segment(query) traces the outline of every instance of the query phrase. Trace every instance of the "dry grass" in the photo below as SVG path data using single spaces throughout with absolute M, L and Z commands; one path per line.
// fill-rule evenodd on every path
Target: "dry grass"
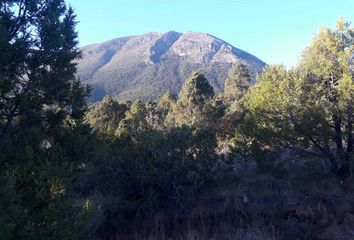
M 294 166 L 282 169 L 283 173 L 280 177 L 269 172 L 258 173 L 256 169 L 249 168 L 246 172 L 238 171 L 238 177 L 227 185 L 216 186 L 195 197 L 195 202 L 192 202 L 188 209 L 171 209 L 141 218 L 133 223 L 134 227 L 129 230 L 130 235 L 116 235 L 115 240 L 131 239 L 138 240 L 148 239 L 153 240 L 168 239 L 181 240 L 288 240 L 319 239 L 323 240 L 342 239 L 354 239 L 354 186 L 353 181 L 349 180 L 345 183 L 333 177 L 329 177 L 326 172 L 315 168 L 309 168 L 307 164 Z

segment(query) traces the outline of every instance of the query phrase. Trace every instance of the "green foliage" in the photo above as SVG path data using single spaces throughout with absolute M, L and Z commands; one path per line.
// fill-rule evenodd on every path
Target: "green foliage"
M 131 225 L 130 221 L 136 221 L 156 212 L 171 209 L 178 211 L 184 211 L 191 206 L 194 197 L 203 189 L 215 183 L 214 175 L 218 168 L 215 151 L 217 143 L 215 134 L 208 126 L 199 124 L 194 126 L 183 125 L 179 126 L 174 122 L 169 122 L 174 118 L 167 119 L 176 112 L 176 98 L 170 93 L 166 93 L 157 104 L 153 102 L 144 103 L 139 100 L 134 101 L 117 127 L 113 138 L 104 138 L 104 153 L 100 154 L 95 162 L 91 172 L 95 183 L 95 193 L 99 192 L 99 204 L 93 200 L 98 198 L 93 196 L 91 211 L 96 212 L 101 220 L 95 232 L 102 237 L 109 237 L 117 231 L 124 232 L 129 229 L 115 229 L 114 226 Z M 191 97 L 195 103 L 192 107 L 203 109 L 203 104 L 210 104 L 213 94 L 212 89 L 205 78 L 201 75 L 196 75 L 189 83 L 185 89 L 196 91 L 189 85 L 202 89 L 197 91 L 201 96 L 194 96 L 184 91 L 181 95 Z M 91 110 L 88 114 L 91 124 L 100 121 L 101 126 L 112 126 L 102 129 L 103 136 L 116 127 L 116 123 L 112 124 L 112 117 L 102 118 L 102 113 Z M 114 116 L 117 112 L 117 108 L 106 108 L 106 116 Z M 92 108 L 100 110 L 105 101 Z M 185 104 L 189 104 L 187 98 L 182 98 Z
M 103 134 L 113 135 L 118 127 L 121 120 L 125 118 L 125 113 L 128 109 L 125 104 L 121 104 L 114 100 L 110 97 L 105 97 L 100 103 L 94 106 L 87 112 L 86 117 L 87 121 L 93 129 L 99 133 L 105 133 Z
M 174 94 L 170 92 L 166 92 L 160 99 L 156 107 L 162 111 L 164 116 L 165 116 L 169 113 L 168 112 L 172 110 L 177 100 L 175 95 Z
M 196 72 L 194 72 L 185 82 L 179 94 L 179 99 L 182 103 L 186 104 L 195 105 L 200 105 L 205 103 L 211 98 L 215 95 L 213 89 L 208 82 L 208 81 L 203 75 Z
M 19 205 L 19 197 L 15 189 L 16 185 L 15 173 L 7 173 L 0 176 L 0 220 L 1 238 L 5 240 L 10 240 L 13 236 L 16 229 L 17 223 L 22 217 Z
M 82 236 L 81 227 L 80 204 L 74 193 L 77 179 L 81 177 L 80 168 L 87 161 L 93 150 L 90 140 L 90 129 L 80 124 L 86 109 L 86 98 L 90 90 L 75 79 L 76 66 L 75 61 L 80 57 L 77 38 L 75 14 L 62 0 L 41 1 L 37 0 L 15 1 L 1 1 L 0 6 L 0 144 L 0 177 L 1 191 L 0 195 L 1 227 L 1 238 L 10 239 L 77 239 Z
M 331 139 L 323 146 L 329 150 L 333 144 L 336 150 L 330 152 L 327 150 L 325 154 L 330 155 L 330 159 L 333 171 L 337 171 L 337 167 L 342 174 L 349 174 L 349 171 L 353 154 L 353 125 L 354 111 L 351 103 L 353 95 L 352 93 L 354 82 L 353 60 L 354 48 L 354 31 L 350 24 L 343 19 L 339 19 L 334 30 L 324 28 L 320 32 L 314 39 L 310 47 L 304 51 L 303 57 L 299 68 L 306 73 L 306 78 L 314 84 L 319 89 L 316 97 L 322 99 L 322 107 L 326 112 L 327 123 L 331 128 Z
M 271 66 L 266 68 L 259 78 L 258 83 L 247 95 L 245 100 L 249 113 L 247 117 L 255 126 L 256 130 L 252 130 L 252 134 L 265 146 L 287 148 L 324 157 L 327 159 L 333 173 L 348 174 L 351 160 L 353 156 L 353 120 L 354 114 L 352 106 L 353 88 L 353 70 L 351 66 L 353 51 L 353 31 L 349 24 L 340 19 L 335 30 L 324 29 L 315 37 L 311 46 L 305 50 L 299 68 L 289 71 L 280 66 Z
M 80 55 L 77 45 L 77 37 L 75 15 L 72 9 L 66 7 L 63 1 L 57 0 L 55 1 L 2 1 L 1 8 L 0 28 L 2 32 L 0 50 L 2 54 L 0 65 L 0 84 L 1 88 L 0 101 L 0 111 L 1 115 L 0 136 L 4 136 L 13 125 L 24 123 L 39 124 L 44 123 L 54 127 L 69 115 L 80 117 L 87 103 L 77 99 L 87 96 L 88 90 L 80 86 L 74 78 L 76 67 L 74 60 L 78 59 Z
M 185 82 L 179 94 L 179 98 L 170 116 L 177 125 L 181 125 L 186 124 L 191 126 L 196 125 L 208 126 L 213 120 L 214 108 L 212 104 L 212 100 L 214 96 L 214 92 L 207 79 L 201 74 L 194 72 Z
M 100 207 L 105 209 L 105 213 L 98 230 L 99 236 L 109 237 L 112 230 L 124 232 L 130 228 L 118 229 L 123 225 L 128 227 L 133 220 L 139 225 L 139 219 L 164 210 L 173 209 L 177 211 L 184 211 L 191 206 L 189 201 L 199 192 L 213 181 L 213 173 L 215 166 L 215 156 L 214 152 L 216 141 L 212 134 L 204 130 L 193 129 L 186 126 L 171 129 L 167 132 L 140 129 L 138 141 L 126 136 L 118 138 L 112 146 L 110 158 L 104 159 L 97 163 L 94 170 L 95 181 L 97 185 L 96 189 L 105 200 L 100 201 L 106 204 Z
M 249 88 L 252 80 L 249 74 L 249 72 L 246 65 L 245 65 L 240 62 L 236 62 L 230 70 L 227 78 L 225 81 L 224 91 L 224 95 L 225 101 L 229 104 L 231 104 L 236 101 L 241 99 L 245 94 Z
M 147 129 L 148 128 L 147 115 L 147 111 L 144 104 L 139 100 L 135 100 L 137 101 L 134 101 L 130 108 L 126 113 L 126 114 L 125 118 L 121 121 L 117 129 L 115 134 L 118 136 L 123 137 L 123 136 L 128 137 L 132 137 L 135 141 L 139 141 L 139 133 Z
M 241 131 L 237 131 L 233 138 L 231 139 L 230 144 L 230 149 L 229 156 L 234 159 L 243 161 L 245 168 L 247 167 L 247 163 L 251 155 L 254 154 L 256 150 L 253 148 L 255 148 L 254 139 L 251 137 L 242 133 Z
M 244 128 L 248 135 L 252 136 L 261 144 L 263 148 L 272 147 L 273 149 L 286 148 L 290 148 L 294 150 L 310 151 L 316 148 L 313 141 L 326 143 L 330 137 L 329 130 L 329 126 L 326 121 L 325 113 L 319 100 L 314 99 L 316 89 L 298 76 L 295 72 L 287 71 L 283 66 L 268 66 L 258 79 L 259 83 L 247 94 L 244 100 L 248 111 L 245 119 L 247 128 Z

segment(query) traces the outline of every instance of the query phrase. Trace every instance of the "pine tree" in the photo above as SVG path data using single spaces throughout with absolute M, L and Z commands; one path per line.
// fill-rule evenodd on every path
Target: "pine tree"
M 158 109 L 162 110 L 165 116 L 171 109 L 172 109 L 174 104 L 175 104 L 177 100 L 175 95 L 172 93 L 168 91 L 161 97 L 157 105 Z
M 2 137 L 14 127 L 22 124 L 33 125 L 46 124 L 50 127 L 55 127 L 68 117 L 75 119 L 81 118 L 85 107 L 84 97 L 88 95 L 88 90 L 82 87 L 75 77 L 76 65 L 75 60 L 80 57 L 77 38 L 75 15 L 72 8 L 66 6 L 63 0 L 31 1 L 9 1 L 5 0 L 0 3 L 0 91 L 0 136 Z
M 246 110 L 241 101 L 242 97 L 246 94 L 251 85 L 251 78 L 248 70 L 246 65 L 238 61 L 231 68 L 225 81 L 224 92 L 221 96 L 221 98 L 223 101 L 223 107 L 225 108 L 224 115 L 218 127 L 220 133 L 220 137 L 225 139 L 232 138 L 236 132 L 239 124 L 243 121 L 243 119 Z
M 94 106 L 87 112 L 86 117 L 86 121 L 90 124 L 93 129 L 99 133 L 113 136 L 115 132 L 118 127 L 121 120 L 124 119 L 126 111 L 129 109 L 125 104 L 121 104 L 113 99 L 112 97 L 106 96 L 98 105 Z
M 185 82 L 179 94 L 179 101 L 184 103 L 185 104 L 201 105 L 205 103 L 209 100 L 214 96 L 214 92 L 213 89 L 206 78 L 205 79 L 204 75 L 197 72 L 195 72 L 191 74 L 191 75 Z
M 327 151 L 321 151 L 329 157 L 333 172 L 338 170 L 342 173 L 349 174 L 351 162 L 354 152 L 354 133 L 353 129 L 354 119 L 353 99 L 354 79 L 353 59 L 354 53 L 354 28 L 352 28 L 350 23 L 341 18 L 338 22 L 335 29 L 322 28 L 318 35 L 314 39 L 310 47 L 305 50 L 302 56 L 300 67 L 305 74 L 305 78 L 317 88 L 316 98 L 321 100 L 322 107 L 326 112 L 331 134 L 331 138 L 328 143 L 323 146 Z M 328 151 L 332 149 L 331 144 L 335 146 L 335 151 Z
M 76 61 L 80 56 L 77 37 L 75 15 L 72 8 L 66 6 L 63 0 L 5 0 L 0 2 L 0 165 L 0 181 L 11 181 L 9 188 L 9 198 L 3 196 L 4 192 L 0 192 L 0 206 L 9 205 L 9 211 L 18 214 L 11 216 L 2 215 L 0 221 L 6 218 L 9 224 L 5 226 L 9 239 L 78 239 L 79 232 L 79 207 L 74 205 L 73 193 L 74 183 L 77 178 L 80 166 L 88 160 L 92 146 L 88 140 L 90 135 L 88 129 L 80 123 L 86 109 L 86 97 L 89 93 L 89 89 L 81 85 L 79 81 L 75 79 Z M 15 177 L 9 177 L 10 173 Z
M 327 160 L 332 173 L 344 176 L 350 174 L 350 167 L 353 156 L 354 138 L 353 126 L 354 112 L 353 108 L 354 96 L 354 77 L 352 56 L 354 55 L 354 30 L 344 20 L 340 20 L 334 30 L 323 28 L 315 37 L 312 43 L 304 52 L 298 69 L 288 70 L 281 66 L 269 66 L 262 73 L 256 86 L 244 97 L 248 111 L 247 119 L 251 122 L 249 132 L 266 146 L 284 147 L 322 157 Z
M 214 96 L 214 92 L 212 87 L 204 76 L 205 75 L 194 72 L 185 82 L 179 94 L 179 98 L 173 112 L 177 125 L 183 124 L 192 125 L 208 125 L 212 116 L 213 108 L 211 101 Z
M 230 105 L 234 102 L 240 100 L 245 94 L 249 88 L 251 84 L 251 78 L 248 71 L 247 66 L 240 62 L 236 62 L 229 71 L 227 79 L 225 80 L 224 93 L 224 97 L 227 104 Z
M 148 125 L 147 116 L 148 112 L 145 106 L 142 102 L 141 100 L 137 100 L 132 103 L 132 104 L 129 110 L 126 112 L 125 117 L 122 121 L 120 121 L 119 125 L 115 133 L 116 136 L 121 137 L 130 137 L 134 140 L 138 142 L 139 134 L 142 133 L 147 130 L 150 126 Z

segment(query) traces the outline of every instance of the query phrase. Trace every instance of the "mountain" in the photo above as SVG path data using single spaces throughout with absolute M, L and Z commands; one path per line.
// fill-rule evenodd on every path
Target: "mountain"
M 192 32 L 180 33 L 171 31 L 163 33 L 152 32 L 137 36 L 122 37 L 105 42 L 86 46 L 81 48 L 83 57 L 78 63 L 77 76 L 85 83 L 92 85 L 93 89 L 93 101 L 99 100 L 106 95 L 111 95 L 120 100 L 132 100 L 138 98 L 145 100 L 151 99 L 156 100 L 167 91 L 178 92 L 186 78 L 194 71 L 203 73 L 217 92 L 222 90 L 229 69 L 235 61 L 241 61 L 249 67 L 253 77 L 266 65 L 260 59 L 221 40 L 209 34 L 200 32 Z

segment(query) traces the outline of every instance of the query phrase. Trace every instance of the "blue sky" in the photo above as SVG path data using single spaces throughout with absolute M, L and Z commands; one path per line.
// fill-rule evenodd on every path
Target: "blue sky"
M 211 1 L 205 0 L 66 0 L 75 8 L 79 22 L 78 27 L 81 46 L 123 36 L 136 35 L 151 31 L 162 32 L 173 30 L 178 32 L 193 31 L 207 32 L 230 43 L 236 47 L 247 51 L 268 63 L 284 64 L 288 66 L 295 66 L 302 51 L 309 44 L 314 34 L 323 25 L 333 27 L 337 19 L 342 16 L 349 21 L 354 21 L 354 0 L 296 0 L 292 1 L 282 0 L 215 0 Z

